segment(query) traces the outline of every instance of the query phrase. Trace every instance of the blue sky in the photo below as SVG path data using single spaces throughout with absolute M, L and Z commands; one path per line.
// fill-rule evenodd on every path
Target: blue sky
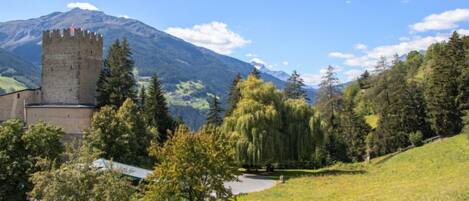
M 414 49 L 424 49 L 431 43 L 444 40 L 453 29 L 469 34 L 469 1 L 459 0 L 438 1 L 434 0 L 348 0 L 314 1 L 303 0 L 291 1 L 258 1 L 238 0 L 234 1 L 204 0 L 191 1 L 183 0 L 135 0 L 101 1 L 97 0 L 69 1 L 16 0 L 3 3 L 0 9 L 0 21 L 32 18 L 58 11 L 66 11 L 76 6 L 99 10 L 112 15 L 130 17 L 182 38 L 187 41 L 245 61 L 255 60 L 263 62 L 272 69 L 285 71 L 290 74 L 293 69 L 299 71 L 307 82 L 314 85 L 319 81 L 321 69 L 330 64 L 338 67 L 338 74 L 343 83 L 348 81 L 367 68 L 371 68 L 379 56 L 389 57 L 396 52 L 401 54 Z

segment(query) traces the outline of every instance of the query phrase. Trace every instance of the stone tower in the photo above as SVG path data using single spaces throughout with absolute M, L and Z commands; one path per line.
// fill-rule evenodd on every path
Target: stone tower
M 49 105 L 96 105 L 96 86 L 103 63 L 102 59 L 103 55 L 103 37 L 98 34 L 78 29 L 69 28 L 71 29 L 43 31 L 43 38 L 42 45 L 43 49 L 42 56 L 42 81 L 41 85 L 42 97 L 42 104 Z

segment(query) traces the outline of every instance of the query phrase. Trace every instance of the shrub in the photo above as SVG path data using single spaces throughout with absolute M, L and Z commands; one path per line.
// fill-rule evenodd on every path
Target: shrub
M 412 145 L 417 146 L 421 146 L 423 143 L 423 135 L 421 131 L 417 131 L 415 132 L 414 132 L 409 135 L 409 139 L 412 144 Z

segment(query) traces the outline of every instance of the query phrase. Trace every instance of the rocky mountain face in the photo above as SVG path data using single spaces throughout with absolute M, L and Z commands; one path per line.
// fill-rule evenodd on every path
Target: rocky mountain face
M 41 60 L 41 47 L 42 31 L 52 29 L 62 29 L 72 27 L 80 28 L 99 33 L 104 36 L 105 55 L 111 43 L 117 39 L 127 38 L 130 44 L 139 76 L 144 78 L 156 73 L 160 78 L 167 92 L 171 110 L 173 115 L 182 116 L 189 127 L 196 128 L 203 123 L 205 111 L 208 107 L 207 98 L 212 95 L 217 95 L 224 101 L 231 81 L 238 72 L 245 77 L 254 67 L 250 64 L 228 56 L 218 54 L 210 50 L 196 46 L 156 29 L 137 20 L 111 16 L 99 11 L 94 11 L 74 9 L 67 12 L 56 12 L 33 19 L 9 21 L 0 23 L 0 47 L 12 53 L 27 62 L 33 64 L 35 68 L 30 67 L 23 73 L 34 76 L 33 81 L 38 84 Z M 262 75 L 263 80 L 269 81 L 282 88 L 285 82 L 265 71 Z M 190 97 L 185 94 L 180 93 L 190 93 Z M 146 79 L 142 79 L 143 84 Z
M 283 71 L 278 71 L 270 69 L 263 64 L 258 62 L 252 61 L 251 60 L 251 64 L 256 68 L 263 73 L 271 75 L 283 81 L 286 81 L 289 77 L 290 75 Z
M 0 76 L 9 77 L 13 78 L 18 81 L 24 84 L 28 87 L 33 88 L 38 87 L 39 79 L 39 68 L 32 64 L 5 50 L 0 48 Z

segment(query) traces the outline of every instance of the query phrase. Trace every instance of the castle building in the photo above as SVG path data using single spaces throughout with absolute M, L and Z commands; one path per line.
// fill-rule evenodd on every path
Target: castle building
M 42 41 L 42 60 L 41 87 L 37 89 L 28 89 L 11 93 L 0 95 L 0 122 L 13 118 L 19 118 L 29 125 L 41 122 L 51 123 L 64 129 L 67 138 L 80 138 L 84 130 L 90 126 L 92 116 L 96 109 L 96 93 L 97 83 L 103 63 L 103 37 L 99 34 L 72 28 L 71 29 L 44 31 Z

